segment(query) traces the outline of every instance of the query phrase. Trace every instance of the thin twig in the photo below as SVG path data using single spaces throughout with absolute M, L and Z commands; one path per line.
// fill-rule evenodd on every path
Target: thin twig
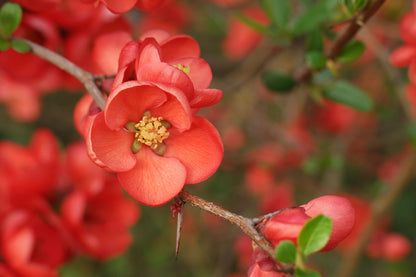
M 26 39 L 20 38 L 12 38 L 12 40 L 21 40 L 27 43 L 30 47 L 32 53 L 53 64 L 76 78 L 83 84 L 87 91 L 93 98 L 99 108 L 104 109 L 105 104 L 106 100 L 104 96 L 95 83 L 97 76 L 91 73 L 84 70 L 67 59 L 60 55 L 38 44 Z
M 384 3 L 387 0 L 375 0 L 366 7 L 357 18 L 348 25 L 345 30 L 334 42 L 329 49 L 326 54 L 326 58 L 329 60 L 334 60 L 341 52 L 345 46 L 357 33 L 364 25 L 377 11 Z M 312 72 L 310 68 L 306 68 L 295 78 L 301 82 L 305 82 L 309 81 L 312 77 Z
M 260 233 L 255 229 L 254 225 L 254 220 L 231 212 L 211 202 L 205 200 L 188 192 L 183 190 L 177 196 L 180 200 L 191 205 L 199 208 L 204 211 L 208 212 L 224 219 L 229 222 L 238 227 L 248 236 L 267 254 L 274 259 L 274 246 Z M 280 263 L 282 269 L 278 271 L 293 274 L 293 266 L 288 264 Z

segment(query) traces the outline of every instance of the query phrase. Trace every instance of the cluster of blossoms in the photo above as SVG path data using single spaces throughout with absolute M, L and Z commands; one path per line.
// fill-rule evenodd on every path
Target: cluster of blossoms
M 97 113 L 96 109 L 92 109 L 88 100 L 82 99 L 75 112 L 76 123 L 88 146 L 88 153 L 94 162 L 110 171 L 115 172 L 121 184 L 128 193 L 140 203 L 153 206 L 161 205 L 169 201 L 181 191 L 184 185 L 204 181 L 216 171 L 222 159 L 223 153 L 223 145 L 217 130 L 205 119 L 196 115 L 200 108 L 210 106 L 218 102 L 222 96 L 222 91 L 208 88 L 212 77 L 211 69 L 203 59 L 199 58 L 200 50 L 195 40 L 186 35 L 178 35 L 170 36 L 166 31 L 152 31 L 144 34 L 136 41 L 129 42 L 122 50 L 120 55 L 118 71 L 111 88 L 104 110 Z
M 115 177 L 109 174 L 91 162 L 86 153 L 86 146 L 79 142 L 75 142 L 67 147 L 65 155 L 61 155 L 57 140 L 49 130 L 39 129 L 33 136 L 29 146 L 25 147 L 6 141 L 0 141 L 0 258 L 0 275 L 7 277 L 58 276 L 57 269 L 66 262 L 78 255 L 87 255 L 99 260 L 106 260 L 124 252 L 133 240 L 128 228 L 137 222 L 140 214 L 138 206 L 124 195 Z

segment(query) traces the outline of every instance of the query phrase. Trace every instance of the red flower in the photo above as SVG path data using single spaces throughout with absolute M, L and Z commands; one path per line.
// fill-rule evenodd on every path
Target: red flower
M 62 216 L 64 224 L 73 235 L 80 245 L 81 250 L 98 259 L 107 259 L 123 253 L 133 240 L 128 228 L 136 222 L 139 216 L 139 211 L 137 205 L 123 195 L 117 181 L 111 176 L 107 176 L 107 181 L 100 186 L 100 191 L 90 194 L 86 191 L 79 189 L 74 191 L 65 198 L 62 205 Z
M 87 140 L 90 156 L 95 162 L 117 173 L 118 178 L 121 184 L 128 193 L 140 203 L 155 206 L 166 203 L 182 190 L 184 183 L 197 183 L 206 179 L 215 172 L 221 161 L 223 153 L 223 147 L 217 130 L 205 119 L 197 116 L 193 116 L 185 94 L 175 87 L 154 83 L 130 81 L 117 86 L 111 93 L 104 110 L 93 117 L 88 130 Z
M 212 73 L 209 64 L 199 57 L 200 51 L 198 44 L 194 39 L 186 35 L 179 35 L 171 36 L 166 32 L 159 29 L 143 34 L 139 40 L 128 43 L 121 52 L 119 62 L 119 70 L 113 84 L 113 89 L 119 85 L 129 80 L 134 76 L 133 80 L 155 82 L 168 85 L 173 86 L 181 90 L 186 96 L 194 112 L 198 111 L 199 108 L 214 105 L 222 98 L 222 91 L 215 89 L 208 89 L 212 79 Z
M 329 251 L 336 247 L 344 238 L 346 238 L 353 228 L 355 220 L 355 213 L 352 204 L 345 198 L 333 195 L 328 195 L 314 199 L 306 204 L 299 207 L 287 210 L 273 217 L 265 226 L 265 236 L 276 246 L 281 240 L 289 240 L 295 243 L 300 232 L 304 225 L 309 219 L 318 215 L 323 214 L 331 218 L 333 225 L 330 239 L 322 251 Z
M 134 7 L 138 9 L 146 11 L 158 8 L 160 6 L 164 3 L 165 0 L 84 0 L 84 2 L 91 3 L 95 4 L 100 2 L 108 8 L 111 12 L 116 13 L 123 13 L 128 11 Z
M 54 224 L 50 222 L 52 212 L 47 210 L 44 211 L 32 209 L 19 209 L 11 212 L 6 216 L 2 222 L 0 230 L 1 252 L 2 257 L 12 270 L 17 273 L 17 276 L 28 277 L 36 276 L 53 277 L 58 276 L 56 268 L 68 259 L 68 249 L 63 239 L 61 234 Z

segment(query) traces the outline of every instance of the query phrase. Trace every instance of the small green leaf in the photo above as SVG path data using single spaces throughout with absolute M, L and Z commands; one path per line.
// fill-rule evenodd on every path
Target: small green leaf
M 0 51 L 4 51 L 9 49 L 10 47 L 10 42 L 6 39 L 0 37 Z
M 407 127 L 407 133 L 409 137 L 410 141 L 415 148 L 416 146 L 416 123 L 410 123 Z
M 31 49 L 29 45 L 24 41 L 22 40 L 16 39 L 11 41 L 11 47 L 16 51 L 21 53 L 25 53 L 30 51 Z
M 310 68 L 311 67 L 312 69 L 316 69 L 320 68 L 325 67 L 326 63 L 326 59 L 325 55 L 321 52 L 317 51 L 313 51 L 306 54 L 306 62 Z
M 368 4 L 368 0 L 343 0 L 344 4 L 347 8 L 350 13 L 353 14 L 359 11 L 363 8 Z
M 294 34 L 298 35 L 305 34 L 313 30 L 318 28 L 321 23 L 328 19 L 328 11 L 325 5 L 321 4 L 322 5 L 317 5 L 308 9 L 296 19 L 292 30 Z
M 329 99 L 336 102 L 342 103 L 346 105 L 350 106 L 358 110 L 365 111 L 370 111 L 373 107 L 373 103 L 370 97 L 364 91 L 348 82 L 341 80 L 334 83 L 329 89 L 324 91 L 324 96 Z
M 332 227 L 332 220 L 328 217 L 323 215 L 319 215 L 309 220 L 302 229 L 298 237 L 298 245 L 305 255 L 306 256 L 320 250 L 325 246 L 329 239 L 331 233 Z
M 233 15 L 242 22 L 253 29 L 261 33 L 266 34 L 270 31 L 269 30 L 268 27 L 253 19 L 242 13 L 238 12 L 234 12 Z
M 320 277 L 321 275 L 317 272 L 313 270 L 308 268 L 304 269 L 296 268 L 295 271 L 295 276 L 298 277 Z
M 283 29 L 286 27 L 288 20 L 290 16 L 291 10 L 290 4 L 288 0 L 261 0 L 260 2 L 264 10 L 271 21 L 277 26 Z
M 18 27 L 21 21 L 22 17 L 22 10 L 20 6 L 17 4 L 8 2 L 4 4 L 0 10 L 0 32 L 7 37 Z
M 321 53 L 324 49 L 322 34 L 320 30 L 313 30 L 315 31 L 311 31 L 308 35 L 307 46 L 308 51 L 321 51 Z
M 291 77 L 288 75 L 278 72 L 270 71 L 266 71 L 268 72 L 264 72 L 262 76 L 262 80 L 265 86 L 269 89 L 275 92 L 280 93 L 287 93 L 291 91 L 296 85 L 297 84 L 295 80 Z
M 365 49 L 365 44 L 359 41 L 352 41 L 346 45 L 343 49 L 339 55 L 336 60 L 341 63 L 348 63 L 352 62 L 356 60 L 364 53 Z
M 296 255 L 296 247 L 291 241 L 285 240 L 280 242 L 276 248 L 275 254 L 278 261 L 286 263 L 295 263 Z

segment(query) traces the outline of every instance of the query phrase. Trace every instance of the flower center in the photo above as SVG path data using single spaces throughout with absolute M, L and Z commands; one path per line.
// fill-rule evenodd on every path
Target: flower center
M 162 141 L 168 138 L 170 133 L 167 131 L 166 124 L 164 126 L 162 117 L 151 117 L 145 114 L 139 122 L 135 126 L 136 130 L 135 137 L 137 141 L 142 143 L 153 148 L 156 144 L 164 142 Z
M 152 117 L 147 110 L 143 115 L 142 119 L 138 123 L 132 122 L 128 122 L 126 125 L 127 130 L 135 133 L 135 139 L 131 147 L 133 152 L 136 153 L 138 152 L 143 144 L 149 146 L 155 153 L 159 155 L 163 155 L 166 149 L 166 145 L 162 142 L 168 138 L 170 134 L 168 130 L 171 126 L 169 122 L 163 119 L 163 117 Z
M 190 66 L 188 65 L 178 64 L 176 65 L 172 65 L 176 68 L 182 71 L 186 74 L 189 75 L 190 71 Z

